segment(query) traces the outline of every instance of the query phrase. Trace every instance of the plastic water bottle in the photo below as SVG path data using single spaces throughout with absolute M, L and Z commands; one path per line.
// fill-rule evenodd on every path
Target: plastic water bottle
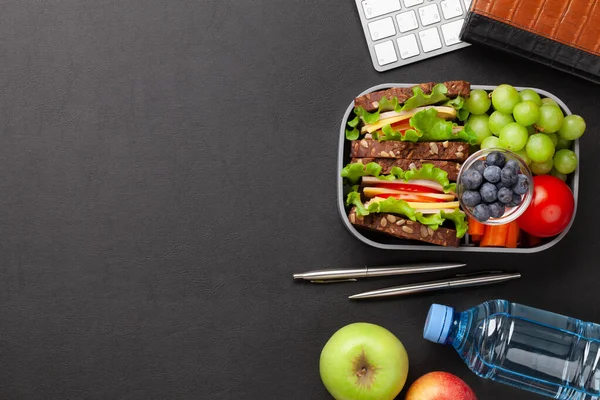
M 451 344 L 473 372 L 482 377 L 557 399 L 583 400 L 600 399 L 600 325 L 585 322 L 546 311 L 500 300 L 492 300 L 463 312 L 456 312 L 451 307 L 435 304 L 431 306 L 424 329 L 424 339 L 443 344 Z

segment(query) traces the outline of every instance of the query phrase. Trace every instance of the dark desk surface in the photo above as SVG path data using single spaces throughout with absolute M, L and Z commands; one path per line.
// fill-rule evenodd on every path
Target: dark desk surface
M 435 301 L 463 309 L 491 298 L 504 298 L 592 321 L 599 321 L 597 237 L 600 166 L 597 159 L 600 125 L 598 86 L 522 59 L 474 47 L 382 74 L 372 69 L 353 2 L 203 1 L 194 0 L 101 2 L 89 0 L 5 1 L 0 7 L 0 95 L 0 399 L 328 399 L 318 375 L 318 356 L 330 334 L 347 323 L 364 320 L 386 326 L 405 343 L 411 362 L 408 385 L 425 372 L 444 369 L 465 379 L 482 399 L 533 399 L 533 395 L 476 378 L 451 349 L 425 342 L 420 335 L 428 306 Z M 341 115 L 355 94 L 377 83 L 438 81 L 463 78 L 478 84 L 508 83 L 550 90 L 588 120 L 588 131 L 582 142 L 580 203 L 576 223 L 564 241 L 545 253 L 528 256 L 497 256 L 378 251 L 357 241 L 343 227 L 336 208 L 335 159 Z M 343 267 L 450 258 L 468 262 L 471 270 L 518 268 L 524 279 L 505 285 L 369 303 L 351 303 L 346 296 L 390 281 L 325 286 L 293 284 L 291 273 L 323 266 Z

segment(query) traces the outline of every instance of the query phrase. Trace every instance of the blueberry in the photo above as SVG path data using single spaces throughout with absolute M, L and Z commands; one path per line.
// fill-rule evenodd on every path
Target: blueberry
M 481 203 L 481 197 L 479 192 L 474 190 L 468 190 L 464 192 L 462 196 L 462 200 L 465 205 L 469 207 L 474 207 Z
M 520 165 L 518 161 L 514 160 L 508 160 L 505 165 L 504 168 L 510 168 L 519 173 L 520 169 Z
M 478 189 L 481 184 L 483 179 L 481 174 L 477 171 L 472 169 L 468 169 L 464 174 L 461 180 L 465 188 L 469 190 Z
M 505 155 L 497 151 L 494 151 L 489 154 L 486 159 L 489 166 L 495 165 L 501 168 L 503 167 L 506 161 Z
M 509 187 L 511 187 L 507 185 L 501 181 L 499 183 L 498 181 L 495 185 L 498 190 L 500 190 L 502 188 Z
M 482 222 L 488 220 L 490 217 L 490 210 L 488 205 L 484 204 L 479 204 L 474 208 L 473 213 L 474 216 L 477 220 Z
M 513 198 L 511 202 L 505 205 L 508 207 L 515 207 L 521 204 L 522 200 L 521 196 L 513 196 Z
M 497 197 L 500 202 L 506 204 L 510 203 L 513 199 L 513 190 L 507 187 L 504 187 L 498 191 Z
M 526 176 L 522 174 L 518 175 L 518 179 L 516 184 L 512 188 L 515 194 L 520 195 L 521 195 L 525 194 L 528 190 L 528 181 Z
M 472 169 L 477 171 L 481 174 L 483 174 L 483 172 L 487 165 L 486 164 L 484 160 L 476 160 L 469 169 Z
M 518 178 L 517 171 L 512 169 L 513 168 L 506 167 L 502 169 L 501 174 L 501 180 L 507 187 L 511 187 L 517 183 Z
M 503 216 L 505 211 L 505 205 L 499 202 L 495 202 L 489 205 L 490 215 L 493 218 L 499 218 Z
M 482 200 L 488 203 L 491 203 L 497 200 L 497 196 L 498 190 L 495 185 L 494 185 L 490 183 L 484 183 L 480 189 L 480 193 Z
M 488 182 L 493 183 L 499 182 L 501 179 L 501 168 L 497 166 L 493 165 L 486 167 L 483 173 L 483 176 Z

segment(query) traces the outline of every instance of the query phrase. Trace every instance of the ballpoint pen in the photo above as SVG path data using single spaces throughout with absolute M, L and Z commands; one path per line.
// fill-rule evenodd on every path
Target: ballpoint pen
M 492 284 L 503 282 L 522 277 L 519 273 L 485 272 L 465 275 L 458 275 L 453 278 L 442 280 L 391 287 L 362 293 L 350 296 L 349 299 L 361 299 L 383 297 L 413 294 L 431 291 Z
M 332 269 L 312 271 L 293 275 L 294 280 L 304 280 L 316 283 L 336 282 L 355 281 L 360 278 L 401 275 L 432 272 L 464 267 L 467 264 L 457 263 L 430 263 L 422 264 L 409 264 L 384 267 L 368 267 L 352 269 Z

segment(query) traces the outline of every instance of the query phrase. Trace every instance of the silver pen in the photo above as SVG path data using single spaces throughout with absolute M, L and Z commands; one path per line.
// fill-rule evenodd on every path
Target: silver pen
M 467 264 L 459 263 L 432 263 L 424 264 L 411 264 L 383 267 L 368 267 L 353 269 L 332 269 L 312 271 L 293 275 L 294 280 L 304 280 L 315 283 L 340 282 L 355 281 L 360 278 L 376 277 L 422 273 L 433 272 L 463 267 Z
M 521 277 L 520 273 L 511 273 L 486 272 L 466 275 L 458 275 L 454 278 L 443 280 L 392 287 L 366 292 L 350 296 L 349 299 L 358 299 L 373 298 L 413 294 L 439 290 L 476 286 L 485 285 L 503 282 Z

